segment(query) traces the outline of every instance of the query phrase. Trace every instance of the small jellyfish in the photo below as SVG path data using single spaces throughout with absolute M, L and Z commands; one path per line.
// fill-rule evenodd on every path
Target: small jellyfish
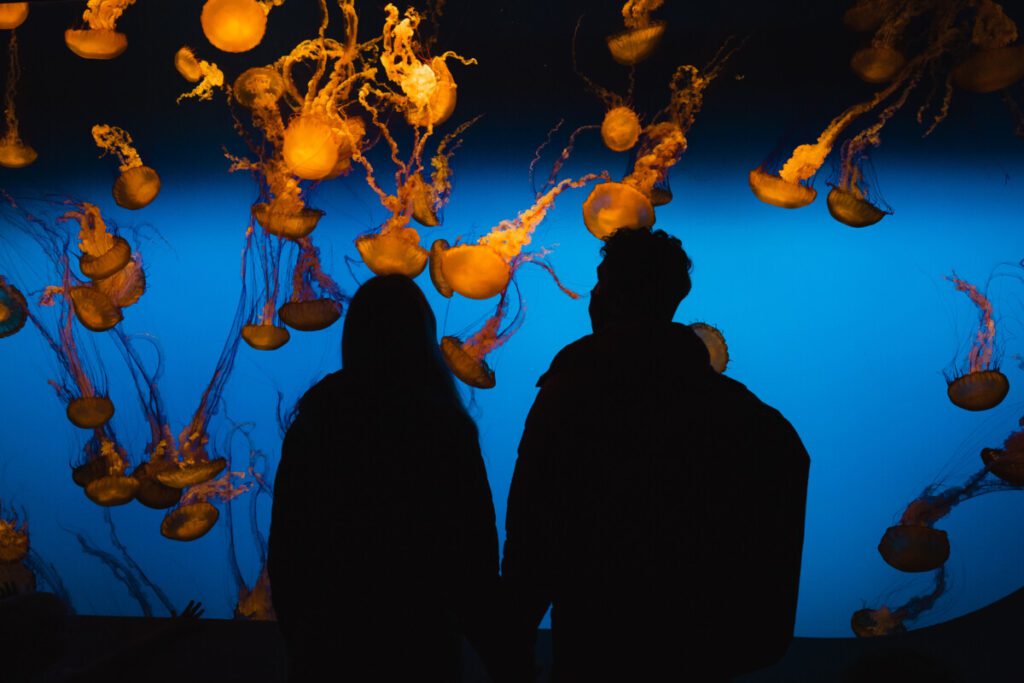
M 160 482 L 157 476 L 160 472 L 170 471 L 175 468 L 174 463 L 164 460 L 152 460 L 140 464 L 133 470 L 132 475 L 139 483 L 139 487 L 135 497 L 139 503 L 151 509 L 168 509 L 178 504 L 182 495 L 182 489 L 168 486 Z
M 866 608 L 854 612 L 851 619 L 851 628 L 857 637 L 878 637 L 907 632 L 905 623 L 919 618 L 925 611 L 930 610 L 945 592 L 946 586 L 945 567 L 940 567 L 936 572 L 934 580 L 935 584 L 931 591 L 924 595 L 913 597 L 900 607 L 893 609 L 883 606 L 876 609 Z
M 87 446 L 87 459 L 88 471 L 82 473 L 83 487 L 86 495 L 92 502 L 104 507 L 125 505 L 133 500 L 139 487 L 139 481 L 125 474 L 127 463 L 127 456 L 123 448 L 117 444 L 111 432 L 107 428 L 96 430 L 93 438 Z M 73 475 L 78 473 L 79 467 Z
M 16 115 L 15 104 L 16 86 L 21 73 L 16 36 L 12 31 L 9 42 L 9 66 L 8 77 L 5 90 L 5 114 L 6 130 L 0 141 L 0 165 L 9 168 L 22 168 L 31 164 L 35 161 L 38 155 L 34 149 L 22 141 L 19 130 L 19 122 Z
M 411 216 L 399 214 L 388 219 L 379 231 L 358 237 L 355 244 L 364 262 L 376 275 L 401 274 L 411 278 L 418 276 L 426 267 L 429 254 L 420 244 L 418 231 L 408 225 Z
M 893 7 L 900 0 L 858 0 L 843 14 L 843 22 L 851 31 L 862 32 L 875 31 L 891 13 Z
M 184 93 L 177 98 L 178 103 L 187 98 L 195 98 L 201 100 L 210 100 L 215 90 L 224 86 L 225 82 L 223 73 L 216 64 L 198 59 L 189 47 L 183 46 L 175 54 L 174 63 L 179 74 L 188 81 L 197 84 L 191 91 Z
M 365 126 L 358 117 L 344 118 L 313 113 L 300 113 L 291 120 L 285 130 L 282 151 L 284 162 L 297 177 L 308 180 L 321 180 L 336 177 L 349 168 L 353 149 L 361 142 L 365 134 Z
M 77 427 L 85 429 L 95 429 L 103 426 L 112 418 L 115 412 L 115 407 L 112 401 L 106 396 L 80 396 L 69 401 L 66 410 L 67 418 Z
M 29 11 L 29 2 L 6 2 L 0 5 L 0 29 L 8 30 L 17 28 L 27 19 Z
M 146 290 L 145 272 L 139 255 L 135 255 L 127 264 L 113 275 L 95 280 L 92 284 L 94 288 L 106 295 L 115 306 L 122 309 L 129 307 L 137 303 Z
M 87 329 L 94 332 L 103 332 L 111 329 L 123 320 L 121 309 L 116 306 L 107 295 L 95 288 L 87 285 L 78 285 L 70 288 L 67 293 L 71 301 L 76 316 L 81 324 Z
M 14 563 L 21 562 L 29 553 L 29 535 L 27 522 L 20 522 L 14 514 L 6 514 L 0 508 L 0 564 Z
M 934 570 L 942 566 L 949 557 L 950 549 L 947 533 L 924 525 L 901 524 L 888 528 L 878 546 L 878 551 L 889 565 L 903 572 L 922 572 Z
M 266 30 L 267 17 L 271 8 L 282 4 L 284 0 L 207 0 L 202 7 L 200 19 L 203 32 L 212 45 L 225 52 L 237 53 L 249 51 L 261 43 Z
M 453 295 L 454 291 L 445 279 L 442 264 L 445 252 L 450 249 L 450 244 L 447 240 L 441 239 L 437 239 L 432 244 L 429 253 L 429 275 L 432 282 L 438 292 L 445 297 L 450 299 Z
M 271 587 L 269 574 L 265 563 L 256 581 L 251 590 L 244 586 L 240 589 L 237 603 L 234 611 L 235 617 L 251 621 L 275 621 L 276 617 L 271 597 Z
M 523 309 L 521 305 L 514 319 L 502 330 L 501 325 L 508 312 L 510 298 L 506 289 L 502 294 L 495 312 L 485 323 L 481 329 L 463 341 L 455 336 L 443 336 L 441 343 L 442 354 L 447 364 L 455 376 L 469 386 L 481 389 L 493 388 L 496 384 L 496 377 L 486 360 L 487 355 L 502 345 L 516 332 L 523 322 Z
M 99 124 L 92 127 L 92 135 L 95 142 L 104 154 L 113 153 L 118 157 L 120 165 L 120 173 L 114 184 L 112 193 L 116 203 L 124 208 L 135 210 L 143 208 L 153 201 L 160 191 L 161 183 L 159 176 L 155 170 L 143 164 L 140 156 L 133 146 L 132 137 L 121 128 Z
M 576 60 L 576 37 L 580 28 L 581 21 L 577 26 L 573 37 L 572 52 L 572 59 L 574 71 L 583 81 L 587 88 L 601 100 L 606 109 L 600 128 L 601 137 L 607 148 L 617 153 L 632 149 L 639 139 L 643 129 L 640 118 L 631 106 L 632 92 L 632 80 L 628 95 L 624 97 L 597 83 L 579 69 Z
M 435 227 L 443 223 L 443 211 L 451 196 L 453 171 L 451 165 L 452 158 L 462 142 L 461 137 L 465 131 L 479 120 L 479 116 L 460 125 L 441 140 L 430 163 L 432 170 L 429 183 L 424 177 L 422 172 L 418 171 L 408 177 L 406 190 L 412 201 L 412 218 L 425 227 Z
M 232 88 L 232 92 L 237 102 L 250 109 L 262 109 L 273 107 L 285 92 L 284 80 L 278 71 L 272 67 L 252 67 L 241 73 L 235 80 Z
M 689 324 L 690 329 L 697 334 L 708 350 L 711 367 L 720 374 L 725 372 L 730 358 L 726 341 L 724 335 L 714 326 L 701 322 Z
M 445 286 L 467 298 L 476 299 L 488 299 L 505 291 L 516 267 L 524 261 L 520 258 L 523 248 L 531 243 L 533 234 L 553 206 L 556 198 L 566 189 L 582 187 L 593 180 L 607 176 L 588 174 L 576 180 L 564 179 L 538 198 L 532 206 L 521 212 L 515 219 L 502 221 L 486 235 L 480 238 L 477 244 L 459 245 L 442 251 L 435 241 L 434 257 L 439 257 Z
M 971 42 L 976 51 L 951 72 L 952 81 L 960 88 L 974 93 L 988 93 L 1005 89 L 1024 78 L 1024 45 L 1012 45 L 1019 37 L 1017 26 L 1006 14 L 1000 5 L 990 0 L 983 0 L 977 4 L 977 11 L 971 37 Z
M 946 277 L 959 291 L 964 293 L 979 308 L 979 326 L 972 343 L 965 372 L 958 369 L 951 375 L 947 373 L 947 391 L 950 401 L 955 405 L 966 410 L 981 411 L 990 409 L 1000 404 L 1009 392 L 1009 380 L 998 368 L 995 343 L 996 327 L 991 301 L 972 284 L 958 278 L 955 274 Z
M 8 282 L 0 275 L 0 338 L 12 336 L 23 328 L 28 318 L 28 307 L 24 295 L 15 287 Z
M 299 239 L 300 253 L 293 275 L 293 290 L 290 300 L 281 306 L 278 312 L 279 319 L 290 328 L 301 331 L 317 331 L 325 329 L 335 323 L 341 316 L 344 302 L 346 298 L 332 278 L 323 271 L 320 263 L 319 249 L 314 246 L 310 238 Z M 316 289 L 321 291 L 322 295 L 318 297 Z
M 83 274 L 91 280 L 97 281 L 109 278 L 128 266 L 132 259 L 131 247 L 125 239 L 111 233 L 97 205 L 86 202 L 79 202 L 75 208 L 62 215 L 59 221 L 76 221 L 80 224 L 79 239 L 79 247 L 82 253 L 79 259 L 79 268 Z
M 168 512 L 162 521 L 160 529 L 162 535 L 168 539 L 185 542 L 193 541 L 203 536 L 215 525 L 219 518 L 219 512 L 211 501 L 227 502 L 236 497 L 245 493 L 248 489 L 248 485 L 234 485 L 231 479 L 240 475 L 227 471 L 221 477 L 190 486 L 181 499 L 179 504 Z
M 599 239 L 607 239 L 616 229 L 638 229 L 649 228 L 655 224 L 655 214 L 650 199 L 637 189 L 624 183 L 609 181 L 596 185 L 583 204 L 583 220 L 588 230 Z
M 634 66 L 648 58 L 653 52 L 663 37 L 666 26 L 664 21 L 657 21 L 650 18 L 650 13 L 662 7 L 664 0 L 627 0 L 622 9 L 625 30 L 608 37 L 606 43 L 613 59 L 620 64 L 627 66 Z
M 127 47 L 127 35 L 116 31 L 116 23 L 128 6 L 134 4 L 135 0 L 88 0 L 87 8 L 83 14 L 83 20 L 89 28 L 77 29 L 66 29 L 65 34 L 65 43 L 77 55 L 86 59 L 106 60 L 115 58 L 124 52 Z
M 877 146 L 880 142 L 879 134 L 887 116 L 861 133 L 844 143 L 842 150 L 838 182 L 833 185 L 827 197 L 827 208 L 834 219 L 848 226 L 856 228 L 868 227 L 877 223 L 892 212 L 877 205 L 882 202 L 878 199 L 872 202 L 864 169 L 867 162 L 865 148 L 870 145 Z M 895 111 L 895 107 L 885 111 Z

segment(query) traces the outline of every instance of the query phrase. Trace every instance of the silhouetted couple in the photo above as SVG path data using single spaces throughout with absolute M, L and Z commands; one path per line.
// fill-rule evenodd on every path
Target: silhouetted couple
M 288 647 L 293 680 L 416 681 L 460 680 L 460 632 L 475 646 L 495 681 L 533 681 L 536 672 L 533 655 L 536 628 L 551 605 L 555 681 L 715 681 L 766 666 L 781 657 L 792 637 L 798 589 L 809 459 L 795 431 L 783 417 L 738 383 L 713 371 L 705 345 L 688 327 L 670 321 L 690 287 L 690 261 L 678 240 L 660 231 L 618 231 L 607 240 L 589 306 L 594 332 L 561 350 L 543 377 L 521 441 L 507 507 L 505 548 L 500 579 L 494 510 L 475 425 L 465 410 L 437 346 L 435 319 L 419 287 L 403 276 L 374 277 L 357 290 L 346 317 L 342 341 L 343 370 L 328 376 L 305 395 L 285 440 L 276 482 L 270 545 L 270 569 L 274 604 Z

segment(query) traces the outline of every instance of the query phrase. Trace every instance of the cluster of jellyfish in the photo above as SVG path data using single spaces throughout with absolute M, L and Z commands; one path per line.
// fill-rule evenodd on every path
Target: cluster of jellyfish
M 933 587 L 927 594 L 914 597 L 900 607 L 864 608 L 853 613 L 850 626 L 858 637 L 881 636 L 904 632 L 907 624 L 933 607 L 945 592 L 947 577 L 945 565 L 952 553 L 947 531 L 935 528 L 935 524 L 950 514 L 955 506 L 983 494 L 1024 488 L 1024 416 L 1016 429 L 1007 437 L 1000 448 L 982 448 L 979 455 L 980 467 L 962 483 L 950 486 L 931 484 L 905 508 L 897 524 L 887 528 L 877 547 L 879 554 L 888 565 L 902 572 L 913 573 L 934 572 Z M 959 408 L 974 412 L 989 410 L 1000 404 L 1009 393 L 1009 381 L 998 367 L 997 327 L 992 302 L 978 287 L 953 274 L 947 277 L 959 293 L 964 293 L 980 312 L 978 326 L 972 337 L 966 361 L 947 374 L 949 400 Z
M 861 129 L 848 137 L 841 145 L 838 172 L 827 198 L 828 210 L 834 219 L 855 229 L 874 225 L 892 212 L 871 186 L 871 175 L 868 171 L 868 153 L 881 144 L 881 133 L 888 122 L 903 109 L 919 85 L 927 80 L 944 91 L 941 102 L 934 107 L 929 94 L 920 105 L 915 118 L 926 127 L 926 137 L 947 116 L 956 89 L 982 94 L 1002 91 L 1013 112 L 1021 111 L 1007 89 L 1024 78 L 1024 44 L 1020 44 L 1017 26 L 995 0 L 857 0 L 842 19 L 850 30 L 871 35 L 867 45 L 854 53 L 849 66 L 858 79 L 879 88 L 870 98 L 847 107 L 830 122 L 814 142 L 797 146 L 786 160 L 767 161 L 749 173 L 749 186 L 758 200 L 777 207 L 793 209 L 809 206 L 818 196 L 812 182 L 841 137 L 857 122 L 869 117 Z

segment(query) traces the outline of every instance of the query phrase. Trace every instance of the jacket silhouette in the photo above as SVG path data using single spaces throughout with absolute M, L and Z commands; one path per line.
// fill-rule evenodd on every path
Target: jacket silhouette
M 705 344 L 686 326 L 669 322 L 677 303 L 689 290 L 689 278 L 672 304 L 637 316 L 624 313 L 630 293 L 607 305 L 614 281 L 610 268 L 600 276 L 590 308 L 597 331 L 562 349 L 538 383 L 540 391 L 526 421 L 508 501 L 503 576 L 521 649 L 520 671 L 526 671 L 533 631 L 551 604 L 555 681 L 715 681 L 762 667 L 780 659 L 792 637 L 800 567 L 809 458 L 790 423 L 737 382 L 713 371 Z M 641 253 L 650 248 L 648 231 L 631 231 Z
M 461 660 L 460 632 L 476 635 L 497 576 L 497 542 L 493 504 L 473 422 L 465 412 L 437 348 L 434 318 L 421 292 L 412 281 L 398 275 L 370 279 L 355 295 L 345 322 L 342 370 L 327 376 L 305 394 L 285 439 L 275 484 L 269 557 L 273 602 L 288 648 L 292 680 L 431 680 L 458 680 Z

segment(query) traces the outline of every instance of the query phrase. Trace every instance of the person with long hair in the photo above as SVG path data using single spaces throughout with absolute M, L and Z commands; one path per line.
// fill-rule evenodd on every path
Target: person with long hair
M 288 648 L 290 680 L 324 680 L 332 673 L 345 680 L 459 680 L 461 661 L 461 632 L 474 642 L 483 631 L 498 572 L 498 547 L 493 504 L 475 425 L 463 405 L 436 341 L 436 320 L 419 286 L 404 276 L 373 277 L 361 286 L 351 301 L 343 329 L 342 369 L 325 377 L 304 395 L 285 438 L 276 478 L 270 538 L 269 563 L 273 603 Z

